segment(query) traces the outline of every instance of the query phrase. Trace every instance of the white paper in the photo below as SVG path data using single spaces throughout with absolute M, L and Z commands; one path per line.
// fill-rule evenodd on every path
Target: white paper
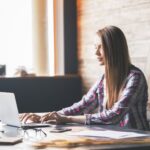
M 144 134 L 133 132 L 129 132 L 117 131 L 107 130 L 103 131 L 88 130 L 88 131 L 73 132 L 68 134 L 70 135 L 81 136 L 85 136 L 100 137 L 105 137 L 115 139 L 128 138 L 137 137 L 150 136 L 150 134 Z

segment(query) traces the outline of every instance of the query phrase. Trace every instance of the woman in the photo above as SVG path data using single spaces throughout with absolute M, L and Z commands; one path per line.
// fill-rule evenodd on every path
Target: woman
M 123 127 L 139 129 L 144 130 L 148 130 L 149 128 L 146 115 L 146 109 L 148 97 L 147 90 L 147 84 L 144 75 L 141 70 L 131 64 L 129 56 L 127 43 L 125 37 L 123 33 L 118 27 L 112 26 L 107 26 L 97 32 L 96 54 L 101 66 L 104 65 L 105 71 L 104 75 L 99 79 L 97 81 L 89 91 L 80 101 L 76 103 L 71 106 L 56 112 L 51 112 L 41 116 L 34 114 L 23 114 L 20 119 L 25 121 L 30 120 L 37 122 L 42 121 L 49 122 L 55 122 L 58 124 L 67 123 L 69 122 L 87 124 L 98 124 L 113 125 Z

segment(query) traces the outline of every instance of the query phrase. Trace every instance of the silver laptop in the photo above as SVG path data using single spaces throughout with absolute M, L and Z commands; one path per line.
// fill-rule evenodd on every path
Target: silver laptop
M 16 127 L 28 128 L 45 127 L 51 126 L 50 124 L 42 123 L 30 123 L 22 124 L 19 119 L 19 114 L 14 93 L 4 92 L 0 92 L 0 118 L 1 122 L 9 126 Z

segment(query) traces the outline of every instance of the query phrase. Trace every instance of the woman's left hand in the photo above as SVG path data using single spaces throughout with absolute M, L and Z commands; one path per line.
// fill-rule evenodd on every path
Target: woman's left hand
M 53 123 L 58 124 L 63 124 L 69 122 L 69 118 L 68 117 L 63 115 L 56 112 L 51 112 L 49 113 L 48 113 L 45 115 L 41 117 L 41 122 Z

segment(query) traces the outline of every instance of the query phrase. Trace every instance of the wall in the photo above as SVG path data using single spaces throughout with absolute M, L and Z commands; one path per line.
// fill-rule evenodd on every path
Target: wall
M 150 57 L 150 8 L 150 0 L 93 0 L 77 0 L 77 9 L 78 25 L 77 23 L 78 29 L 78 50 L 79 72 L 83 78 L 84 92 L 94 83 L 98 76 L 102 74 L 103 70 L 99 65 L 95 55 L 94 45 L 93 47 L 95 33 L 98 29 L 103 27 L 106 25 L 115 25 L 121 28 L 124 32 L 126 36 L 129 48 L 132 63 L 136 65 L 141 68 L 144 72 L 147 78 L 150 86 L 150 60 L 147 59 Z

